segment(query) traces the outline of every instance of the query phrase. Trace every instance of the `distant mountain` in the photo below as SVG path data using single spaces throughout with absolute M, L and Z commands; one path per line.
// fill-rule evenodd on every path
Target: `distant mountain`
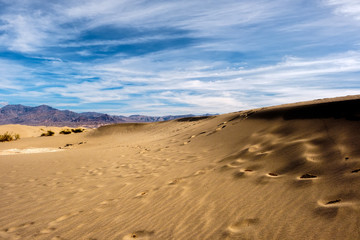
M 16 124 L 31 125 L 35 126 L 39 125 L 52 126 L 64 126 L 75 127 L 79 126 L 90 127 L 96 127 L 108 124 L 132 122 L 150 122 L 163 121 L 196 116 L 192 115 L 162 116 L 159 117 L 139 115 L 132 115 L 128 117 L 104 114 L 103 113 L 91 112 L 78 113 L 67 110 L 59 110 L 46 105 L 36 106 L 38 107 L 32 107 L 20 105 L 6 105 L 0 109 L 0 125 L 9 124 Z

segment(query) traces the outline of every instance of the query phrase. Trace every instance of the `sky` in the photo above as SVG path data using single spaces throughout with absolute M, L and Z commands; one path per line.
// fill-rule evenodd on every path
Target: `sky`
M 215 1 L 205 0 L 61 0 L 0 0 L 0 107 L 9 104 L 20 104 L 31 106 L 46 104 L 56 108 L 82 112 L 92 111 L 120 115 L 142 114 L 151 116 L 188 114 L 225 113 L 273 105 L 331 97 L 360 94 L 360 0 L 232 0 Z

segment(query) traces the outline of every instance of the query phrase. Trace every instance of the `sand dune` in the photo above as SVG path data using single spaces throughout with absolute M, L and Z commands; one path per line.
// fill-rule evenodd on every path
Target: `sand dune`
M 0 143 L 0 153 L 16 148 L 21 153 L 0 156 L 0 239 L 268 239 L 360 239 L 360 96 L 352 96 L 347 98 L 319 100 L 311 102 L 245 111 L 203 118 L 194 118 L 147 124 L 120 124 L 101 127 L 96 130 L 74 135 L 47 137 L 29 137 L 14 142 Z M 63 151 L 25 154 L 27 149 L 59 149 Z
M 55 134 L 53 135 L 58 135 L 61 130 L 68 129 L 68 127 L 56 127 L 50 126 L 52 127 L 44 126 L 30 126 L 14 124 L 10 124 L 6 125 L 0 125 L 0 134 L 2 134 L 6 132 L 12 133 L 16 133 L 20 134 L 20 137 L 23 138 L 34 137 L 38 137 L 43 133 L 47 132 L 49 130 L 53 131 Z

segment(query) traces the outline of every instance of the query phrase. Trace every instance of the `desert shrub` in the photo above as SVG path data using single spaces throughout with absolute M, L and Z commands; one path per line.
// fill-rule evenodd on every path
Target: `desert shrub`
M 20 139 L 20 135 L 18 134 L 12 134 L 8 132 L 3 133 L 5 134 L 0 134 L 0 142 L 11 141 Z
M 77 129 L 72 129 L 70 130 L 74 133 L 80 133 L 84 131 L 85 130 L 81 128 L 75 128 Z
M 66 129 L 59 132 L 61 134 L 66 134 L 64 135 L 69 134 L 70 134 L 73 132 L 69 129 Z
M 45 133 L 42 133 L 41 136 L 53 136 L 55 133 L 53 131 L 49 130 Z
M 14 134 L 13 137 L 14 135 L 14 140 L 16 140 L 20 139 L 20 135 L 18 134 Z

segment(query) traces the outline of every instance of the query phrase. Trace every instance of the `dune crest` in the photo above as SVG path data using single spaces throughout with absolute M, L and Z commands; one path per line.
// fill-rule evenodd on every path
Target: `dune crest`
M 94 131 L 64 136 L 23 138 L 15 142 L 0 143 L 0 152 L 12 149 L 57 149 L 62 151 L 37 154 L 0 155 L 0 213 L 0 239 L 268 239 L 360 239 L 360 147 L 360 96 L 350 96 L 345 98 L 331 99 L 244 111 L 209 117 L 187 118 L 164 122 L 141 124 L 119 124 L 100 127 Z

